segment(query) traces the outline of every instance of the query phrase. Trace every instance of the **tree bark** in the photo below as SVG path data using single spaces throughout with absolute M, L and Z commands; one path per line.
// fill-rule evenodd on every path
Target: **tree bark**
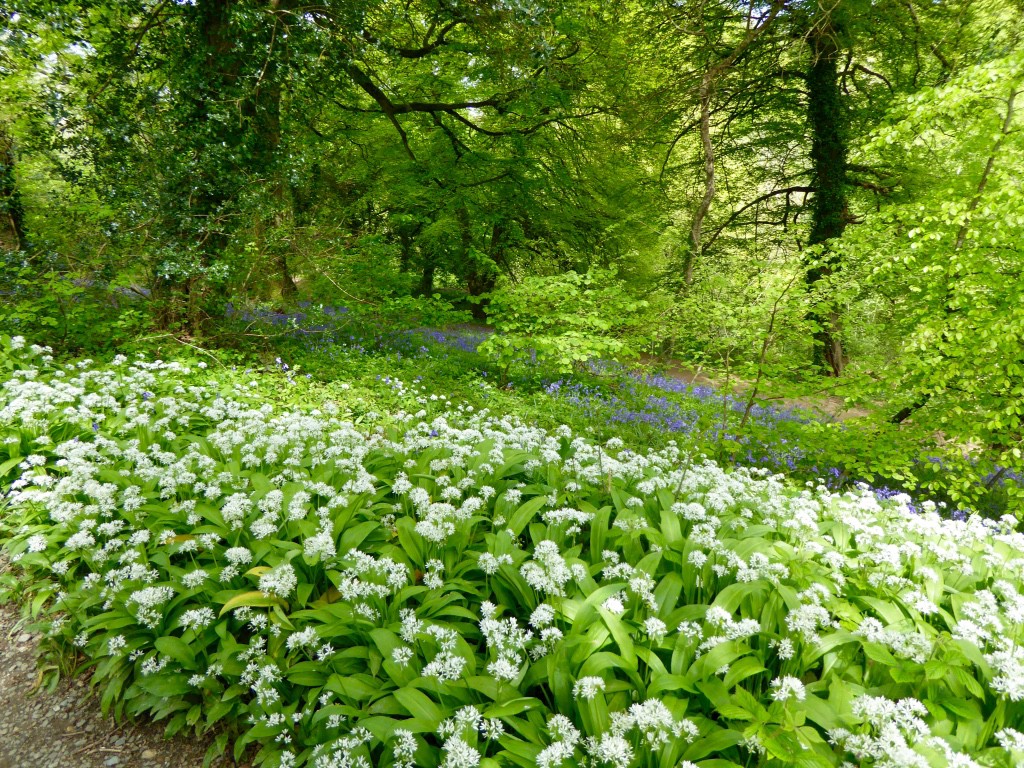
M 811 156 L 813 171 L 812 221 L 808 244 L 825 246 L 824 258 L 807 269 L 806 281 L 809 287 L 832 275 L 837 265 L 828 255 L 828 241 L 841 236 L 848 221 L 846 117 L 842 100 L 839 69 L 840 52 L 834 27 L 829 19 L 823 18 L 814 23 L 808 35 L 812 53 L 807 77 L 808 95 L 808 121 L 811 133 Z M 835 309 L 812 310 L 810 317 L 818 327 L 814 333 L 813 361 L 816 367 L 833 376 L 841 375 L 845 362 L 840 336 L 840 316 Z
M 456 211 L 460 229 L 460 259 L 468 293 L 472 297 L 476 297 L 493 289 L 496 275 L 485 257 L 473 248 L 472 221 L 468 210 L 464 204 L 460 204 Z M 485 308 L 479 303 L 473 303 L 471 310 L 472 314 L 475 319 L 482 321 L 486 319 Z M 495 232 L 493 229 L 491 247 L 496 247 Z
M 435 264 L 433 256 L 425 253 L 422 268 L 420 288 L 420 294 L 425 297 L 429 297 L 433 295 L 434 289 Z
M 230 183 L 225 177 L 225 170 L 210 153 L 217 140 L 228 145 L 238 145 L 239 130 L 217 124 L 212 118 L 212 105 L 229 97 L 238 75 L 238 61 L 230 32 L 230 16 L 231 0 L 198 0 L 188 12 L 201 48 L 196 52 L 198 80 L 187 102 L 187 113 L 181 116 L 182 123 L 191 126 L 202 139 L 198 144 L 184 144 L 179 151 L 196 153 L 196 175 L 180 178 L 178 195 L 186 204 L 174 222 L 179 240 L 194 248 L 201 268 L 211 266 L 227 245 L 227 238 L 220 221 L 229 198 Z M 202 334 L 203 306 L 207 285 L 194 273 L 187 276 L 158 277 L 153 288 L 167 300 L 161 320 L 168 325 L 182 324 L 195 338 Z
M 289 300 L 294 298 L 298 293 L 288 260 L 288 245 L 274 234 L 288 225 L 289 212 L 295 215 L 288 203 L 288 185 L 280 162 L 282 91 L 279 61 L 287 52 L 286 36 L 280 33 L 288 21 L 282 15 L 289 13 L 293 6 L 293 0 L 272 0 L 269 7 L 272 24 L 267 34 L 265 57 L 253 88 L 242 103 L 242 110 L 249 136 L 243 136 L 241 140 L 251 142 L 251 161 L 253 175 L 267 177 L 273 208 L 266 220 L 266 229 L 273 233 L 269 240 L 272 260 L 278 273 L 282 298 Z
M 0 124 L 0 247 L 18 251 L 25 250 L 27 244 L 24 223 L 24 210 L 15 174 L 14 140 Z
M 497 281 L 497 265 L 504 262 L 505 230 L 501 222 L 493 223 L 488 252 L 489 264 L 483 264 L 473 261 L 471 265 L 471 271 L 467 278 L 467 286 L 471 296 L 478 297 L 493 291 Z M 487 315 L 486 311 L 487 301 L 482 298 L 473 303 L 471 309 L 474 319 L 482 322 L 486 321 Z

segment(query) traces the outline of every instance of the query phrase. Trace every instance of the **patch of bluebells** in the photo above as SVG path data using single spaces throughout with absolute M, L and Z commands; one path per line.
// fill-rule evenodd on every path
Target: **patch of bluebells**
M 308 302 L 299 302 L 296 311 L 280 311 L 257 308 L 237 310 L 229 303 L 225 312 L 226 318 L 283 331 L 282 336 L 299 341 L 307 352 L 330 356 L 339 351 L 364 355 L 394 355 L 399 358 L 408 357 L 438 356 L 438 351 L 448 349 L 473 354 L 489 334 L 485 331 L 469 329 L 438 330 L 426 328 L 398 329 L 354 312 L 343 306 L 314 306 Z
M 622 401 L 602 387 L 594 385 L 590 385 L 570 379 L 560 379 L 545 385 L 544 390 L 549 396 L 556 397 L 571 405 L 588 418 L 595 419 L 602 417 L 607 413 L 608 409 L 616 407 Z
M 753 433 L 739 434 L 720 418 L 723 408 L 736 415 L 747 410 L 747 399 L 720 393 L 709 385 L 692 383 L 666 375 L 631 371 L 619 362 L 597 360 L 588 362 L 586 368 L 595 375 L 611 379 L 613 386 L 583 382 L 572 376 L 544 384 L 544 392 L 573 406 L 585 418 L 611 425 L 648 427 L 669 434 L 691 436 L 705 445 L 738 444 L 728 457 L 733 463 L 820 481 L 831 490 L 843 489 L 855 480 L 840 467 L 830 466 L 825 457 L 812 455 L 802 446 L 779 433 L 782 424 L 811 424 L 815 418 L 807 411 L 753 403 L 747 422 L 755 428 Z M 306 351 L 331 358 L 340 352 L 364 355 L 447 358 L 449 350 L 474 356 L 490 332 L 478 329 L 396 329 L 354 314 L 346 307 L 320 306 L 301 301 L 294 312 L 259 309 L 238 311 L 228 304 L 226 316 L 248 323 L 256 323 L 287 331 L 286 336 L 299 340 Z M 1019 474 L 996 468 L 982 481 L 988 489 L 995 488 L 978 511 L 994 517 L 1005 512 L 1004 487 L 1024 482 Z M 883 484 L 875 491 L 880 500 L 918 488 L 894 490 Z M 962 520 L 967 512 L 955 508 L 949 516 Z M 682 403 L 650 390 L 677 396 L 689 402 Z M 530 359 L 521 362 L 536 364 L 536 353 L 531 350 Z M 287 373 L 288 367 L 278 359 L 279 367 Z M 920 509 L 916 503 L 909 504 L 912 511 Z M 702 429 L 701 414 L 708 414 Z
M 722 406 L 735 414 L 742 414 L 748 405 L 745 400 L 719 394 L 711 386 L 691 384 L 659 374 L 635 374 L 618 365 L 599 362 L 588 365 L 592 373 L 612 375 L 614 387 L 565 378 L 547 384 L 544 392 L 573 406 L 584 418 L 609 424 L 645 426 L 662 432 L 693 437 L 699 446 L 734 444 L 739 448 L 728 451 L 728 459 L 736 465 L 760 468 L 814 481 L 835 492 L 848 487 L 856 481 L 841 466 L 832 466 L 825 456 L 815 454 L 797 441 L 783 435 L 782 424 L 807 424 L 814 420 L 807 412 L 757 405 L 752 406 L 748 423 L 755 428 L 752 432 L 737 433 L 735 424 L 721 421 Z M 884 484 L 876 488 L 860 483 L 882 501 L 920 490 L 916 488 L 893 489 Z M 947 516 L 955 520 L 965 520 L 968 513 L 954 506 Z M 994 518 L 1006 510 L 995 503 L 983 512 Z M 920 514 L 923 502 L 912 500 L 906 505 L 911 512 Z M 683 402 L 650 392 L 650 388 L 678 396 Z M 706 420 L 701 424 L 702 412 Z M 946 509 L 953 505 L 940 505 Z
M 428 329 L 417 329 L 411 332 L 426 340 L 441 345 L 454 348 L 469 353 L 476 353 L 480 344 L 488 338 L 490 334 L 484 331 L 476 331 L 468 329 L 460 329 L 443 331 Z
M 590 371 L 596 374 L 612 374 L 619 377 L 619 387 L 625 387 L 633 394 L 637 394 L 637 389 L 628 383 L 639 384 L 645 387 L 683 396 L 707 404 L 725 405 L 732 411 L 742 413 L 747 409 L 747 400 L 729 394 L 721 395 L 710 385 L 688 383 L 681 379 L 661 374 L 653 374 L 630 371 L 620 364 L 603 361 L 591 361 L 587 366 Z M 767 426 L 783 421 L 806 424 L 813 420 L 808 413 L 792 408 L 781 409 L 756 403 L 751 406 L 749 418 Z
M 890 488 L 886 486 L 870 488 L 876 498 L 880 501 L 885 501 L 890 500 L 905 494 L 904 490 Z M 913 501 L 907 503 L 908 510 L 918 515 L 921 511 L 921 506 Z M 963 510 L 955 510 L 953 514 L 953 518 L 959 520 L 963 520 L 967 517 Z
M 610 423 L 643 423 L 666 432 L 689 434 L 698 426 L 699 414 L 695 409 L 686 409 L 664 397 L 649 395 L 641 407 L 633 408 L 626 406 L 617 408 L 610 417 Z
M 707 403 L 714 402 L 727 405 L 732 411 L 743 413 L 747 407 L 746 399 L 718 394 L 713 387 L 706 385 L 687 383 L 682 380 L 659 374 L 635 374 L 629 374 L 638 381 L 646 386 L 668 392 L 675 393 Z M 755 403 L 750 409 L 750 418 L 767 425 L 781 421 L 788 421 L 807 424 L 814 420 L 806 413 L 792 408 L 782 409 Z
M 702 437 L 704 442 L 718 444 L 724 441 L 736 441 L 743 449 L 731 458 L 737 463 L 791 473 L 807 469 L 808 452 L 782 436 L 766 442 L 750 435 L 737 435 L 716 416 L 721 406 L 726 405 L 732 412 L 743 412 L 747 403 L 727 395 L 720 395 L 707 385 L 692 385 L 660 375 L 644 375 L 627 372 L 619 366 L 600 363 L 590 365 L 592 371 L 622 374 L 616 382 L 615 394 L 604 386 L 584 383 L 571 378 L 558 380 L 545 385 L 546 394 L 559 398 L 578 409 L 587 419 L 602 420 L 607 424 L 642 425 L 669 433 Z M 809 422 L 809 418 L 794 411 L 755 405 L 751 410 L 751 420 L 754 424 L 770 428 L 780 421 Z M 649 392 L 651 388 L 679 395 L 687 402 L 682 403 L 660 394 Z M 701 429 L 701 414 L 710 412 L 716 415 Z
M 337 329 L 338 325 L 337 320 L 347 315 L 349 311 L 347 307 L 322 306 L 317 308 L 316 312 L 324 317 L 317 317 L 318 322 L 308 322 L 311 316 L 309 310 L 313 309 L 311 302 L 299 302 L 297 311 L 289 312 L 262 308 L 246 309 L 237 309 L 229 302 L 225 308 L 225 317 L 237 320 L 244 323 L 262 325 L 280 329 L 289 329 L 291 335 L 298 337 L 309 335 L 326 334 Z

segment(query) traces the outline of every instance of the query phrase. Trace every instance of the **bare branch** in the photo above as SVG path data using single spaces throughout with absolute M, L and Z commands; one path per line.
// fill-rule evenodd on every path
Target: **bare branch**
M 760 196 L 746 204 L 736 211 L 720 226 L 714 232 L 705 247 L 710 247 L 718 238 L 742 213 L 751 208 L 776 196 L 785 195 L 788 201 L 789 196 L 795 193 L 800 193 L 809 194 L 815 192 L 815 188 L 807 186 L 793 186 L 779 189 L 778 189 Z
M 865 66 L 858 63 L 853 64 L 853 69 L 859 71 L 863 72 L 880 80 L 885 83 L 891 93 L 895 92 L 894 88 L 891 82 L 883 75 L 870 69 Z

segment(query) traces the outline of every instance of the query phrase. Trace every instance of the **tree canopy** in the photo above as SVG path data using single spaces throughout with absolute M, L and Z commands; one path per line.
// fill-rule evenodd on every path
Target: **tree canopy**
M 47 329 L 73 350 L 153 331 L 203 339 L 233 307 L 300 301 L 367 305 L 439 294 L 486 322 L 488 300 L 506 309 L 542 286 L 587 285 L 620 298 L 628 349 L 666 350 L 688 361 L 833 392 L 881 410 L 880 421 L 994 451 L 1000 466 L 1020 460 L 1023 366 L 1021 305 L 1023 10 L 1018 0 L 868 0 L 748 2 L 635 0 L 615 4 L 570 0 L 259 1 L 255 0 L 18 0 L 5 9 L 0 44 L 0 232 L 8 299 L 5 320 L 15 330 Z M 114 294 L 101 302 L 118 331 L 85 319 L 81 295 L 94 289 Z

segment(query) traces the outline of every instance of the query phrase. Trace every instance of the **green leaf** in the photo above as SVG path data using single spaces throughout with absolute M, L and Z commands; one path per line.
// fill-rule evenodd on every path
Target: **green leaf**
M 195 664 L 195 656 L 191 648 L 180 638 L 172 636 L 164 636 L 156 639 L 154 645 L 159 652 L 173 659 L 188 668 L 193 668 Z
M 17 456 L 12 458 L 0 465 L 0 480 L 6 477 L 10 471 L 24 460 L 23 457 Z
M 399 540 L 405 553 L 409 558 L 413 565 L 422 568 L 425 563 L 425 557 L 422 548 L 422 539 L 415 531 L 415 520 L 407 516 L 403 516 L 396 522 L 396 526 Z
M 507 528 L 514 532 L 516 536 L 520 535 L 526 527 L 547 502 L 547 496 L 536 496 L 523 503 L 510 517 L 508 521 Z
M 810 694 L 809 693 L 801 704 L 808 720 L 814 723 L 826 731 L 832 730 L 843 727 L 843 722 L 836 710 L 836 704 L 831 701 L 827 701 Z
M 745 644 L 737 640 L 731 640 L 718 645 L 699 658 L 695 660 L 685 675 L 686 679 L 693 684 L 713 677 L 716 671 L 726 665 L 730 665 L 747 654 L 750 650 Z
M 134 681 L 133 686 L 160 698 L 167 698 L 184 695 L 193 692 L 194 688 L 189 684 L 185 675 L 169 673 L 158 673 L 138 678 Z
M 725 676 L 723 681 L 726 688 L 731 690 L 742 681 L 754 675 L 768 671 L 755 656 L 746 656 L 732 664 L 729 671 Z
M 733 720 L 747 721 L 755 719 L 754 714 L 743 708 L 734 704 L 727 704 L 716 707 L 716 711 L 722 716 L 728 719 Z
M 393 695 L 398 701 L 414 718 L 418 718 L 428 722 L 439 724 L 446 717 L 440 707 L 423 692 L 415 688 L 405 687 L 394 691 Z
M 232 733 L 226 730 L 219 733 L 210 744 L 205 753 L 203 761 L 202 768 L 209 768 L 216 761 L 223 756 L 227 749 Z
M 715 730 L 698 738 L 683 754 L 682 760 L 696 761 L 708 755 L 722 752 L 740 743 L 743 739 L 743 735 L 739 731 L 716 728 Z
M 330 674 L 329 669 L 325 664 L 315 661 L 306 661 L 291 665 L 286 674 L 286 678 L 291 684 L 311 688 L 316 688 L 324 685 Z
M 605 624 L 608 628 L 618 647 L 621 656 L 625 664 L 635 666 L 637 662 L 632 640 L 628 631 L 619 617 L 599 606 L 598 611 Z
M 218 615 L 220 618 L 226 613 L 236 608 L 244 606 L 253 607 L 279 607 L 288 608 L 288 603 L 281 598 L 273 596 L 269 596 L 261 591 L 257 590 L 241 592 L 228 600 L 222 607 Z
M 530 697 L 519 697 L 490 707 L 483 712 L 483 716 L 489 718 L 499 718 L 514 715 L 543 706 L 543 703 L 538 699 Z

